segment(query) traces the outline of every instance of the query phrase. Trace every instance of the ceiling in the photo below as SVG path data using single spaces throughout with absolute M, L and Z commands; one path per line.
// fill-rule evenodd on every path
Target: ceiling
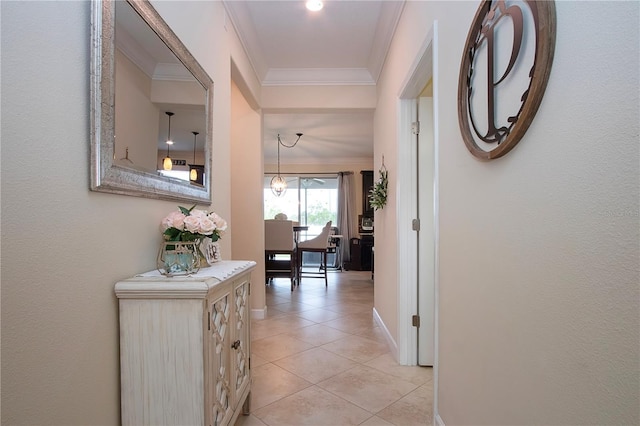
M 334 0 L 324 1 L 324 8 L 317 13 L 306 10 L 304 0 L 278 1 L 258 1 L 226 0 L 223 4 L 255 71 L 263 86 L 310 85 L 375 85 L 383 65 L 404 1 Z M 301 131 L 304 135 L 294 149 L 281 148 L 281 163 L 318 163 L 323 162 L 344 163 L 373 158 L 373 109 L 354 110 L 316 109 L 312 112 L 287 109 L 286 112 L 264 112 L 264 154 L 266 163 L 275 163 L 278 133 L 288 145 L 296 140 L 295 134 Z

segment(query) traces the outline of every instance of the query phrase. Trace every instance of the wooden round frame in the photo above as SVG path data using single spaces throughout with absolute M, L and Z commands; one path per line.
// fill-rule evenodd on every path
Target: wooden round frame
M 530 7 L 536 23 L 536 45 L 534 63 L 531 73 L 529 88 L 522 96 L 522 106 L 516 117 L 511 117 L 512 125 L 508 129 L 504 129 L 505 137 L 497 142 L 498 144 L 493 150 L 485 151 L 478 146 L 472 132 L 470 125 L 471 115 L 469 102 L 471 78 L 473 71 L 473 60 L 477 42 L 483 29 L 483 23 L 488 14 L 493 13 L 494 8 L 505 4 L 503 0 L 496 1 L 484 0 L 477 11 L 467 37 L 461 63 L 458 88 L 458 119 L 464 142 L 471 153 L 476 157 L 483 160 L 489 160 L 501 157 L 509 152 L 520 140 L 524 136 L 536 113 L 542 100 L 550 74 L 554 54 L 556 33 L 556 22 L 555 1 L 539 1 L 527 0 L 523 1 Z

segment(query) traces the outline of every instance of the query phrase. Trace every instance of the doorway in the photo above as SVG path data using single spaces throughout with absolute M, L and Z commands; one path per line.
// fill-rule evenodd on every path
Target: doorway
M 438 22 L 434 21 L 433 26 L 427 34 L 402 86 L 399 94 L 398 147 L 398 185 L 406 190 L 398 193 L 398 264 L 407 265 L 398 269 L 398 362 L 403 365 L 433 364 L 434 406 L 434 416 L 437 416 L 438 362 L 438 214 L 439 207 L 438 198 L 439 177 L 438 162 L 439 139 L 438 134 Z M 429 133 L 432 138 L 431 160 L 423 159 L 419 163 L 430 163 L 430 178 L 420 178 L 418 174 L 418 146 L 419 140 L 413 124 L 418 116 L 419 102 L 425 88 L 430 81 L 432 85 L 432 97 L 430 117 L 433 121 Z M 420 314 L 421 318 L 428 314 L 432 324 L 425 324 L 423 331 L 429 328 L 429 336 L 420 337 L 424 347 L 429 347 L 423 341 L 431 339 L 432 359 L 425 361 L 419 358 L 419 328 L 414 326 L 413 316 Z M 431 306 L 428 313 L 420 313 L 419 294 L 431 296 Z M 424 271 L 419 270 L 419 238 L 423 239 L 422 255 L 429 257 L 430 263 Z M 422 236 L 414 229 L 413 219 L 422 219 L 418 229 L 423 229 Z M 419 217 L 419 212 L 431 212 L 430 217 Z M 431 276 L 431 283 L 421 280 L 421 276 Z M 430 187 L 429 193 L 424 193 L 425 186 Z M 423 110 L 428 111 L 429 106 L 423 106 Z M 429 303 L 422 303 L 423 310 Z M 425 248 L 430 247 L 431 253 Z M 421 202 L 425 203 L 419 208 Z M 431 287 L 426 289 L 428 283 Z M 429 229 L 429 233 L 423 231 Z
M 435 300 L 435 257 L 434 184 L 434 172 L 435 160 L 434 155 L 432 82 L 431 79 L 418 99 L 418 109 L 417 122 L 419 123 L 416 140 L 417 146 L 417 194 L 417 216 L 419 223 L 417 231 L 418 259 L 417 293 L 419 325 L 417 329 L 418 338 L 417 347 L 418 365 L 425 366 L 433 366 L 435 349 Z

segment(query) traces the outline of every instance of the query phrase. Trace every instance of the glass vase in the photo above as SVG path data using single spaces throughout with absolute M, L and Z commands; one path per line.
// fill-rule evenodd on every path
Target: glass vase
M 201 265 L 200 256 L 198 248 L 200 241 L 190 241 L 186 242 L 180 241 L 164 241 L 160 247 L 157 260 L 157 268 L 160 273 L 167 276 L 185 275 L 197 273 Z

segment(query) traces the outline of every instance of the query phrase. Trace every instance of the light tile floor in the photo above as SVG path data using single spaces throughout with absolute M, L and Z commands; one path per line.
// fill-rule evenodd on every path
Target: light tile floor
M 267 319 L 252 322 L 252 372 L 251 415 L 239 417 L 236 426 L 266 425 L 270 426 L 295 425 L 339 426 L 344 425 L 392 425 L 403 426 L 432 424 L 432 368 L 399 366 L 391 355 L 383 333 L 373 318 L 373 283 L 370 272 L 329 272 L 329 286 L 325 288 L 323 279 L 306 279 L 291 293 L 289 280 L 277 279 L 266 288 Z

